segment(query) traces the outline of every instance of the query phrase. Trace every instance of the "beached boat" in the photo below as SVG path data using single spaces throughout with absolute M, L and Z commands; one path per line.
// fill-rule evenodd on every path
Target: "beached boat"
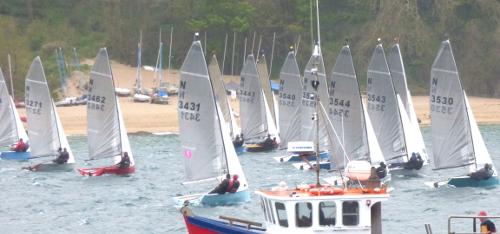
M 251 53 L 247 58 L 242 69 L 239 93 L 241 130 L 245 139 L 246 151 L 251 152 L 264 152 L 272 150 L 278 147 L 278 145 L 268 145 L 264 146 L 258 144 L 263 141 L 266 136 L 270 135 L 271 139 L 275 137 L 278 144 L 279 142 L 279 135 L 273 120 L 264 95 L 262 89 L 261 82 L 254 57 Z
M 232 140 L 233 142 L 241 133 L 236 121 L 234 114 L 227 97 L 227 93 L 225 90 L 224 84 L 218 63 L 215 54 L 211 58 L 208 68 L 209 73 L 216 100 L 218 104 L 223 115 L 221 116 L 223 117 Z M 235 147 L 236 153 L 244 152 L 246 147 L 241 146 L 239 147 Z
M 204 56 L 201 42 L 197 40 L 193 42 L 180 71 L 179 100 L 178 106 L 180 141 L 181 148 L 178 152 L 182 155 L 185 166 L 187 181 L 182 184 L 188 184 L 218 180 L 220 182 L 225 179 L 227 174 L 239 176 L 240 185 L 236 193 L 213 194 L 204 193 L 171 198 L 179 205 L 228 205 L 243 202 L 250 200 L 247 181 L 240 164 L 219 106 L 217 105 Z
M 289 190 L 285 182 L 280 182 L 278 186 L 271 189 L 256 192 L 260 197 L 262 211 L 266 224 L 266 229 L 251 227 L 251 225 L 262 226 L 262 224 L 229 217 L 220 217 L 230 222 L 228 223 L 197 216 L 187 207 L 181 208 L 188 232 L 192 234 L 197 233 L 320 233 L 382 233 L 382 201 L 388 200 L 389 195 L 372 169 L 370 178 L 365 181 L 367 185 L 361 185 L 357 176 L 351 178 L 357 182 L 340 186 L 320 185 L 319 180 L 319 169 L 317 172 L 315 185 L 301 184 Z M 314 153 L 317 157 L 319 144 L 317 140 Z M 235 225 L 238 221 L 241 225 Z
M 104 167 L 97 167 L 77 169 L 82 175 L 95 176 L 106 174 L 130 174 L 136 171 L 133 155 L 131 150 L 120 107 L 115 93 L 113 77 L 106 48 L 102 48 L 99 52 L 97 56 L 90 72 L 89 82 L 87 110 L 87 124 L 89 155 L 89 161 L 113 157 L 115 164 L 121 161 L 121 157 L 126 151 L 130 159 L 130 167 L 122 169 L 115 165 Z
M 34 171 L 69 171 L 73 169 L 75 164 L 75 159 L 72 152 L 56 110 L 55 105 L 51 96 L 40 57 L 36 57 L 33 62 L 28 73 L 25 84 L 25 91 L 26 113 L 28 121 L 28 133 L 30 137 L 30 144 L 32 159 L 39 158 L 45 158 L 50 157 L 49 162 L 40 163 L 32 166 L 22 168 Z M 52 162 L 53 157 L 58 157 L 60 153 L 58 150 L 59 148 L 67 150 L 69 157 L 65 163 L 61 164 Z
M 404 165 L 408 162 L 408 157 L 399 157 L 398 160 L 400 160 L 399 164 L 394 162 L 389 165 L 392 175 L 409 175 L 428 174 L 430 170 L 429 159 L 420 129 L 419 124 L 413 105 L 411 95 L 406 82 L 406 75 L 399 44 L 397 42 L 388 53 L 387 60 L 396 94 L 399 96 L 398 103 L 401 107 L 399 109 L 406 140 L 407 151 L 410 155 L 414 152 L 421 156 L 423 163 L 421 168 L 417 170 L 413 169 L 404 169 Z
M 21 120 L 19 116 L 13 101 L 8 91 L 2 71 L 0 70 L 0 146 L 2 150 L 0 152 L 0 159 L 18 159 L 23 160 L 27 159 L 31 157 L 30 149 L 28 147 L 27 152 L 15 152 L 10 149 L 22 138 L 25 143 L 29 140 Z
M 442 182 L 433 182 L 425 183 L 432 187 L 437 187 L 444 184 L 452 185 L 458 187 L 478 187 L 498 185 L 497 171 L 493 164 L 476 122 L 460 80 L 451 45 L 449 40 L 442 41 L 442 43 L 431 70 L 430 89 L 431 132 L 433 149 L 434 166 L 434 170 L 438 170 L 459 167 L 469 168 L 462 176 L 453 176 L 449 180 Z M 492 176 L 485 180 L 479 180 L 471 178 L 465 174 L 469 172 L 476 172 L 486 164 L 490 164 Z

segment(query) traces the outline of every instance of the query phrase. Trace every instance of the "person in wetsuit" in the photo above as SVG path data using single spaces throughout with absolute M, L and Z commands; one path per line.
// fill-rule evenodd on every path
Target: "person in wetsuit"
M 384 162 L 380 162 L 379 167 L 377 167 L 376 171 L 376 175 L 377 175 L 379 179 L 385 178 L 387 174 L 387 167 L 385 163 Z
M 130 159 L 128 155 L 128 152 L 124 152 L 124 154 L 121 158 L 121 159 L 122 160 L 115 165 L 121 169 L 125 169 L 129 167 L 130 167 L 131 161 L 130 163 Z
M 226 179 L 225 179 L 217 186 L 210 192 L 208 193 L 211 194 L 226 194 L 224 193 L 228 192 L 228 188 L 230 184 L 230 176 L 229 172 L 226 176 Z
M 488 163 L 485 163 L 484 167 L 479 170 L 475 172 L 472 172 L 468 174 L 469 177 L 478 180 L 486 180 L 490 178 L 492 176 L 493 172 L 490 167 Z

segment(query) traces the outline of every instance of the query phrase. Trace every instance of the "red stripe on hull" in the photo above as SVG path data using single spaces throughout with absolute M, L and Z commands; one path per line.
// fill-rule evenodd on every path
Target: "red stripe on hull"
M 189 222 L 186 216 L 183 216 L 186 224 L 187 229 L 189 234 L 218 234 L 220 233 L 216 232 L 197 226 L 190 223 Z
M 130 174 L 135 172 L 135 165 L 133 165 L 128 168 L 122 169 L 116 166 L 105 167 L 87 168 L 81 169 L 77 169 L 82 175 L 95 176 L 99 176 L 105 174 L 112 174 L 119 175 L 126 174 Z

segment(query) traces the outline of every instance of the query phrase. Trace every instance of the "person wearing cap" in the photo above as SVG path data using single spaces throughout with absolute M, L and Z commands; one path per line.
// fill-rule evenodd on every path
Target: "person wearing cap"
M 240 182 L 238 180 L 238 175 L 236 174 L 234 175 L 233 176 L 233 181 L 232 179 L 229 183 L 228 190 L 229 193 L 236 193 L 240 185 Z
M 481 229 L 481 233 L 491 233 L 496 232 L 496 228 L 494 223 L 489 219 L 485 217 L 480 217 L 481 225 L 480 223 Z M 487 216 L 486 212 L 484 211 L 482 211 L 478 213 L 478 216 Z
M 493 170 L 491 170 L 490 165 L 487 163 L 485 163 L 484 167 L 480 169 L 475 172 L 472 172 L 468 174 L 467 175 L 471 178 L 478 180 L 485 180 L 489 179 L 492 175 L 493 174 Z
M 412 155 L 407 163 L 404 164 L 404 169 L 411 170 L 415 169 L 416 165 L 417 167 L 418 161 L 416 155 L 415 151 L 414 153 L 413 151 Z
M 226 179 L 225 179 L 217 186 L 210 192 L 208 193 L 211 194 L 224 194 L 229 191 L 230 180 L 231 178 L 229 172 L 226 176 Z
M 416 167 L 415 165 L 415 170 L 420 170 L 422 167 L 424 163 L 424 162 L 420 154 L 420 153 L 417 152 L 416 154 L 417 160 Z
M 131 161 L 130 163 L 130 159 L 128 155 L 128 152 L 124 152 L 124 154 L 121 158 L 121 159 L 122 160 L 115 165 L 121 169 L 125 169 L 129 167 L 130 167 Z

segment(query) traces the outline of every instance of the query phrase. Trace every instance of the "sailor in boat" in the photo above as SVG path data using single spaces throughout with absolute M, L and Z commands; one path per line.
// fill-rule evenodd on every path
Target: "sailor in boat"
M 258 144 L 264 148 L 275 148 L 277 145 L 276 137 L 275 136 L 272 140 L 269 133 L 267 137 L 263 142 L 262 142 Z
M 59 152 L 59 156 L 54 160 L 52 161 L 55 163 L 59 164 L 63 164 L 67 162 L 69 158 L 69 153 L 68 153 L 66 148 L 63 149 L 65 150 L 61 150 L 61 147 L 59 147 L 58 152 Z
M 409 160 L 405 165 L 404 163 L 404 169 L 411 170 L 416 169 L 416 168 L 419 163 L 415 152 L 413 152 L 412 155 Z
M 384 162 L 380 162 L 379 167 L 377 167 L 376 172 L 377 177 L 381 179 L 386 177 L 387 173 L 387 167 L 385 163 Z
M 17 145 L 13 147 L 12 150 L 16 152 L 25 152 L 26 147 L 25 143 L 24 143 L 22 138 L 20 138 L 17 144 L 15 144 Z
M 468 174 L 469 177 L 478 180 L 487 180 L 493 175 L 493 171 L 488 163 L 485 163 L 484 167 L 475 172 L 472 172 Z
M 416 153 L 417 157 L 417 163 L 415 167 L 415 170 L 420 170 L 422 167 L 424 162 L 420 154 L 418 152 Z
M 242 147 L 244 143 L 244 141 L 243 134 L 239 135 L 238 134 L 233 142 L 233 144 L 235 148 Z
M 489 219 L 484 217 L 485 218 L 480 217 L 482 218 L 479 218 L 481 222 L 481 233 L 492 233 L 496 232 L 496 228 L 494 223 Z M 478 213 L 478 216 L 487 216 L 486 212 L 482 211 Z
M 121 159 L 122 160 L 115 165 L 121 169 L 125 169 L 129 167 L 130 167 L 130 159 L 128 155 L 128 152 L 124 152 L 124 154 L 121 158 Z
M 229 172 L 226 176 L 226 179 L 225 179 L 217 186 L 210 192 L 208 193 L 211 194 L 225 194 L 228 190 L 229 185 L 230 181 L 230 175 Z

